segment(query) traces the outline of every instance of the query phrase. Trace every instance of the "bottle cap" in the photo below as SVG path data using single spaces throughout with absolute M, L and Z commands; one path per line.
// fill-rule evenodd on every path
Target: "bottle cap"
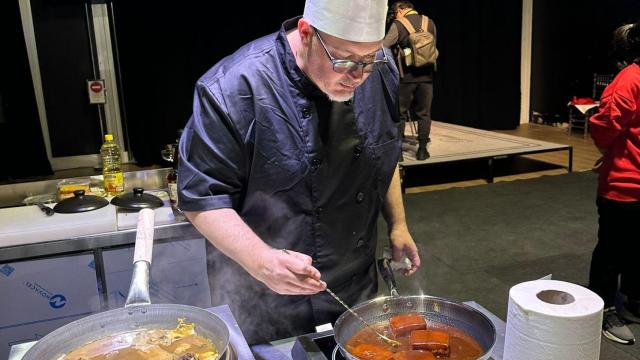
M 113 139 L 113 135 L 111 134 L 106 134 L 104 138 L 105 138 L 105 141 L 112 141 Z

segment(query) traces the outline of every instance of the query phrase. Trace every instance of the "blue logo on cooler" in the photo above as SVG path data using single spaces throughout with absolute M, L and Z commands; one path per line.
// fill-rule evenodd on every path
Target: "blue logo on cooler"
M 56 295 L 51 296 L 49 300 L 49 304 L 52 308 L 57 309 L 62 308 L 66 303 L 66 298 L 64 295 L 60 294 L 56 294 Z
M 7 264 L 6 264 L 1 268 L 0 269 L 0 273 L 8 277 L 15 271 L 15 268 Z

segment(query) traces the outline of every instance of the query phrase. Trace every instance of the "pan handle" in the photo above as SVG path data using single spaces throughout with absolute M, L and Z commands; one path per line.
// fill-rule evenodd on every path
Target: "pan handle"
M 389 288 L 390 294 L 393 298 L 394 297 L 400 296 L 397 290 L 395 278 L 393 272 L 391 265 L 391 260 L 386 258 L 382 258 L 377 260 L 378 270 L 380 273 L 382 278 Z
M 152 257 L 155 212 L 150 209 L 142 209 L 138 215 L 138 221 L 134 254 L 133 272 L 132 279 L 127 299 L 125 303 L 125 307 L 137 305 L 150 304 L 149 288 L 150 272 L 150 268 Z

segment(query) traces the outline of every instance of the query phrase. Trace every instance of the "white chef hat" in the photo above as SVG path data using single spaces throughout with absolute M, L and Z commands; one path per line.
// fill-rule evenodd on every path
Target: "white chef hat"
M 385 34 L 385 26 L 387 11 L 387 0 L 306 0 L 303 17 L 308 20 L 310 24 L 319 30 L 330 35 L 349 41 L 362 42 L 368 42 L 379 41 L 383 39 Z

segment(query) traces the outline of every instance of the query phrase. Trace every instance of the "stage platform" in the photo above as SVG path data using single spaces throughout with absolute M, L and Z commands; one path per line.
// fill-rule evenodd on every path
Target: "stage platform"
M 567 171 L 572 172 L 573 147 L 569 145 L 559 144 L 503 134 L 463 126 L 433 121 L 431 129 L 431 144 L 429 148 L 430 158 L 422 161 L 415 159 L 415 151 L 417 147 L 415 136 L 411 134 L 411 124 L 407 124 L 406 129 L 405 141 L 403 141 L 403 153 L 404 161 L 400 162 L 400 166 L 404 168 L 434 164 L 484 159 L 488 161 L 488 171 L 487 182 L 493 182 L 493 160 L 515 156 L 558 151 L 568 151 Z

